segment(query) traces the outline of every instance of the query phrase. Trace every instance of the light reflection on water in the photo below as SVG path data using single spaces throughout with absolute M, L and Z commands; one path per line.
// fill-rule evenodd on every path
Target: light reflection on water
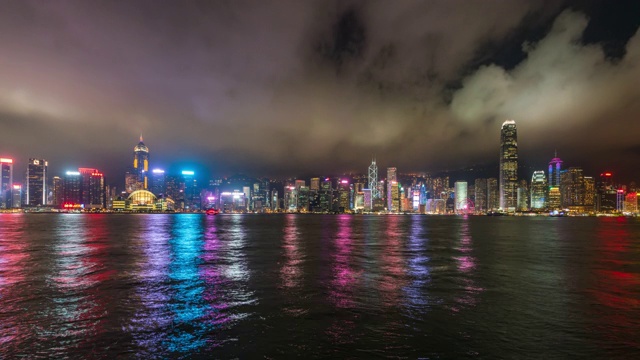
M 205 216 L 197 214 L 120 216 L 116 215 L 0 215 L 0 358 L 283 358 L 301 356 L 332 358 L 404 357 L 409 358 L 529 358 L 536 350 L 546 357 L 607 358 L 633 358 L 640 346 L 640 222 L 627 219 L 545 219 L 468 217 L 382 216 Z

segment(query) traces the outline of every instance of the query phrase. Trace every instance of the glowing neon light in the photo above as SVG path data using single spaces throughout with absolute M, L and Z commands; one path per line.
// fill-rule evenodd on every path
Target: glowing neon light
M 196 173 L 194 171 L 184 170 L 182 171 L 182 175 L 188 175 L 192 176 Z
M 160 169 L 154 169 L 151 171 L 155 174 L 164 174 L 165 172 L 164 170 Z
M 13 189 L 15 190 L 19 190 L 21 189 L 21 185 L 13 185 Z
M 341 180 L 341 183 L 344 184 L 348 184 L 348 180 Z
M 7 163 L 12 164 L 13 162 L 13 160 L 12 159 L 4 158 L 0 158 L 0 163 Z
M 76 171 L 68 171 L 67 170 L 66 175 L 71 176 L 79 176 L 80 174 L 80 172 Z

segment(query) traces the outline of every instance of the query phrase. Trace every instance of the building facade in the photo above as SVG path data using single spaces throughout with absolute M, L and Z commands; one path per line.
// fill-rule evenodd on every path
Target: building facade
M 517 202 L 517 180 L 518 163 L 517 140 L 517 130 L 515 121 L 511 120 L 507 120 L 502 124 L 501 135 L 500 158 L 500 175 L 499 180 L 500 208 L 511 213 L 516 210 Z

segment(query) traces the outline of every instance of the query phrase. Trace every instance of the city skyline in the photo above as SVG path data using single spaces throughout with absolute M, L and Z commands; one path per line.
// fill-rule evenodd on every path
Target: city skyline
M 49 160 L 52 174 L 83 166 L 93 166 L 108 174 L 119 174 L 127 170 L 121 159 L 128 156 L 132 137 L 144 134 L 159 166 L 168 169 L 185 161 L 222 176 L 240 172 L 279 176 L 300 176 L 321 170 L 327 173 L 361 172 L 363 160 L 375 156 L 381 167 L 395 166 L 408 172 L 450 170 L 477 164 L 497 164 L 495 128 L 506 119 L 515 119 L 525 137 L 518 145 L 519 159 L 524 167 L 540 167 L 554 150 L 592 174 L 607 169 L 626 179 L 638 179 L 640 158 L 638 88 L 640 45 L 638 5 L 630 2 L 486 2 L 470 5 L 462 2 L 400 3 L 391 10 L 383 3 L 358 2 L 196 3 L 179 7 L 175 2 L 159 8 L 148 3 L 72 2 L 54 3 L 4 1 L 0 19 L 0 45 L 5 51 L 0 63 L 0 124 L 4 132 L 0 152 L 23 166 L 29 157 Z M 476 17 L 480 6 L 486 16 Z M 138 22 L 140 12 L 150 15 Z

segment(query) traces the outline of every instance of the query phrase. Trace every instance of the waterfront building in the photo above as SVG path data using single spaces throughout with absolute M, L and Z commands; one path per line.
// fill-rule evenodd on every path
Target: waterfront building
M 570 168 L 562 172 L 560 185 L 561 199 L 562 207 L 577 212 L 584 212 L 584 204 L 585 192 L 583 170 L 578 167 L 570 167 Z
M 8 209 L 12 207 L 13 174 L 13 159 L 7 158 L 0 158 L 0 209 Z
M 320 189 L 320 178 L 316 177 L 310 179 L 310 191 L 314 192 L 318 192 Z
M 474 184 L 474 188 L 475 194 L 474 199 L 475 211 L 481 213 L 487 211 L 487 179 L 476 179 Z
M 494 210 L 498 209 L 500 205 L 499 200 L 500 199 L 499 195 L 498 180 L 495 178 L 488 178 L 487 181 L 487 211 Z
M 638 204 L 637 193 L 635 192 L 628 192 L 625 197 L 625 200 L 624 211 L 630 213 L 638 213 Z
M 18 209 L 22 207 L 22 185 L 18 184 L 13 184 L 12 188 L 11 197 L 11 208 L 16 209 Z
M 617 190 L 614 184 L 612 172 L 607 171 L 602 173 L 601 173 L 598 186 L 597 193 L 596 204 L 596 208 L 598 212 L 607 213 L 611 213 L 617 211 L 618 206 L 617 201 Z
M 548 173 L 548 185 L 552 186 L 561 187 L 561 177 L 562 167 L 563 161 L 558 157 L 556 152 L 553 159 L 549 162 Z
M 587 176 L 583 176 L 584 186 L 584 202 L 585 210 L 592 213 L 595 209 L 596 197 L 596 190 L 595 181 L 593 177 Z
M 289 212 L 293 212 L 297 211 L 297 191 L 294 185 L 289 185 L 284 187 L 284 205 L 285 211 Z
M 372 198 L 380 198 L 380 195 L 379 190 L 377 186 L 378 182 L 378 169 L 375 158 L 373 159 L 368 169 L 368 187 L 371 191 Z
M 28 164 L 25 182 L 26 186 L 25 196 L 26 194 L 25 205 L 34 207 L 37 206 L 47 205 L 47 176 L 48 162 L 43 159 L 38 159 L 30 158 Z
M 400 207 L 401 203 L 400 202 L 401 199 L 400 194 L 400 188 L 401 186 L 395 179 L 388 184 L 388 186 L 390 189 L 388 201 L 388 207 L 389 205 L 388 212 L 399 212 L 401 208 Z
M 466 181 L 456 181 L 454 185 L 454 209 L 455 213 L 460 214 L 466 213 L 470 210 L 469 205 L 467 193 L 468 189 L 468 185 Z
M 309 187 L 303 185 L 296 189 L 297 193 L 297 211 L 302 212 L 307 212 L 309 211 L 310 199 L 310 191 Z
M 399 198 L 396 195 L 395 199 L 392 195 L 393 188 L 398 186 L 397 181 L 397 170 L 395 167 L 387 168 L 387 176 L 386 180 L 387 186 L 387 207 L 388 211 L 394 211 L 398 211 L 398 206 L 397 204 L 394 210 L 394 200 Z
M 162 169 L 153 169 L 151 172 L 151 185 L 150 189 L 153 194 L 160 198 L 165 197 L 166 191 L 166 180 L 165 171 Z
M 199 209 L 200 205 L 199 189 L 197 184 L 197 180 L 195 176 L 195 172 L 190 170 L 184 170 L 181 172 L 182 176 L 182 180 L 180 184 L 180 189 L 182 193 L 182 198 L 183 202 L 181 208 L 191 210 L 195 210 Z
M 99 170 L 91 168 L 79 168 L 79 172 L 81 175 L 81 203 L 86 208 L 100 209 L 105 207 L 105 192 L 104 175 Z
M 370 189 L 363 189 L 363 206 L 365 210 L 370 211 L 373 209 L 373 203 L 372 190 Z
M 62 205 L 64 197 L 64 179 L 58 176 L 54 176 L 52 179 L 52 193 L 53 197 L 52 201 L 52 205 L 56 207 L 60 207 Z
M 81 200 L 82 192 L 81 193 L 82 180 L 81 173 L 77 171 L 68 171 L 65 173 L 64 180 L 63 193 L 62 206 L 67 209 L 72 208 L 80 208 L 82 203 L 82 198 Z
M 530 204 L 531 209 L 535 211 L 539 211 L 545 209 L 547 205 L 546 203 L 548 187 L 547 183 L 547 179 L 544 171 L 534 171 L 531 182 L 530 191 L 530 195 L 531 199 Z
M 561 196 L 560 187 L 558 186 L 549 186 L 548 190 L 547 207 L 550 210 L 557 210 L 561 209 Z
M 133 172 L 135 175 L 137 180 L 136 189 L 134 190 L 148 189 L 149 156 L 149 151 L 148 147 L 144 144 L 142 135 L 140 136 L 140 140 L 138 144 L 134 147 Z
M 529 191 L 527 181 L 523 179 L 519 183 L 517 190 L 517 211 L 528 211 L 529 209 Z
M 338 207 L 337 211 L 341 213 L 348 212 L 351 208 L 350 204 L 351 204 L 350 198 L 351 192 L 351 188 L 348 180 L 343 179 L 338 182 Z
M 511 120 L 507 120 L 502 124 L 501 135 L 499 192 L 500 194 L 500 208 L 511 213 L 516 210 L 517 202 L 517 176 L 518 164 L 517 141 L 517 130 L 515 121 Z

